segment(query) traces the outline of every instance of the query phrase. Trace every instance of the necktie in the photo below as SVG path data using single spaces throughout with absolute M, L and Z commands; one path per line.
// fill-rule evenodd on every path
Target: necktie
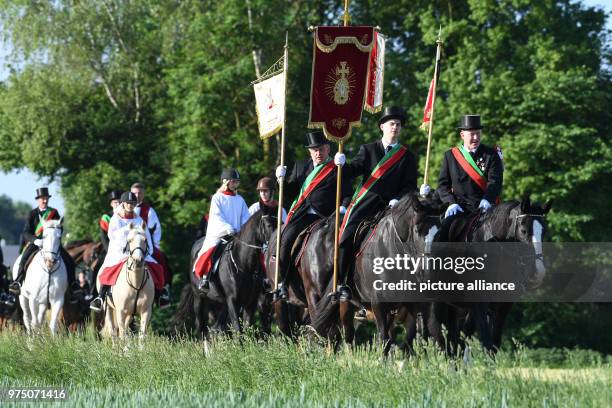
M 387 154 L 392 148 L 391 144 L 390 146 L 389 144 L 385 149 L 385 154 Z

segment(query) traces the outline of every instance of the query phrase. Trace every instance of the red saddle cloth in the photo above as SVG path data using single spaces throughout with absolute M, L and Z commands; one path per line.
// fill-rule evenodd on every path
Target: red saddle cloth
M 120 272 L 127 259 L 118 264 L 104 268 L 100 273 L 99 276 L 100 283 L 103 285 L 108 285 L 113 286 L 115 285 Z M 164 286 L 164 272 L 162 266 L 159 264 L 150 262 L 146 262 L 146 267 L 150 274 L 156 289 L 162 289 Z
M 213 246 L 205 252 L 198 257 L 194 266 L 194 272 L 197 277 L 201 278 L 209 273 L 212 268 L 213 255 L 217 246 Z

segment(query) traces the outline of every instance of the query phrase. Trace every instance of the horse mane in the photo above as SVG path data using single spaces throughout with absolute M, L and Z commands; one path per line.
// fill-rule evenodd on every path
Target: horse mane
M 43 223 L 43 229 L 46 228 L 56 228 L 61 227 L 61 220 L 48 220 Z
M 394 209 L 397 209 L 397 212 L 402 213 L 406 212 L 410 207 L 416 208 L 417 205 L 420 204 L 419 197 L 418 193 L 414 191 L 411 191 L 402 196 L 400 200 Z
M 503 236 L 511 225 L 511 220 L 508 215 L 515 208 L 520 205 L 520 202 L 515 200 L 503 202 L 492 207 L 491 210 L 486 212 L 482 221 L 491 223 L 491 231 L 494 236 Z

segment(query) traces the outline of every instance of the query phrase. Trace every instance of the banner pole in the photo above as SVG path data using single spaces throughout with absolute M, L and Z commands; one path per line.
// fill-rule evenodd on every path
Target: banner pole
M 338 273 L 339 231 L 339 223 L 340 217 L 339 210 L 341 197 L 342 177 L 342 166 L 338 165 L 337 168 L 336 203 L 335 214 L 334 245 L 333 281 L 332 288 L 332 293 L 337 293 Z M 346 28 L 349 24 L 349 0 L 345 0 L 344 4 L 343 24 Z M 341 140 L 338 144 L 338 153 L 343 153 L 343 143 Z
M 436 41 L 437 46 L 435 67 L 434 70 L 434 79 L 432 99 L 431 115 L 429 123 L 428 138 L 427 148 L 426 153 L 426 159 L 424 175 L 424 184 L 428 184 L 429 161 L 430 157 L 431 145 L 433 129 L 435 106 L 437 85 L 438 77 L 438 73 L 440 58 L 442 42 L 441 37 L 441 25 L 440 28 L 438 38 Z
M 276 246 L 275 278 L 274 280 L 275 284 L 275 290 L 278 290 L 279 282 L 280 246 L 283 204 L 284 184 L 284 176 L 279 181 L 279 191 L 277 215 Z M 286 32 L 286 40 L 284 48 L 284 61 L 283 65 L 284 73 L 284 94 L 285 92 L 283 111 L 283 122 L 281 132 L 281 147 L 280 166 L 284 166 L 285 160 L 285 149 L 286 109 L 288 69 L 288 32 Z

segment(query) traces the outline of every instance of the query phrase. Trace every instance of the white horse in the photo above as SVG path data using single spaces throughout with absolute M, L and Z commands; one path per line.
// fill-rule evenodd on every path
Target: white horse
M 155 291 L 153 280 L 145 265 L 147 247 L 146 226 L 143 224 L 137 228 L 130 224 L 127 240 L 129 252 L 129 256 L 123 266 L 112 289 L 112 298 L 107 303 L 104 332 L 106 334 L 110 334 L 114 337 L 118 334 L 121 339 L 125 338 L 134 315 L 140 315 L 140 331 L 139 336 L 141 340 L 144 338 L 151 318 Z M 98 280 L 98 290 L 100 290 L 100 285 Z
M 43 322 L 48 303 L 51 307 L 51 315 L 49 325 L 52 335 L 56 335 L 59 314 L 64 304 L 64 298 L 68 285 L 67 270 L 60 255 L 63 217 L 59 220 L 51 220 L 43 222 L 42 249 L 34 257 L 27 269 L 25 278 L 19 298 L 23 313 L 24 323 L 28 333 L 38 332 Z M 20 259 L 17 259 L 13 269 L 13 279 L 16 279 L 17 272 Z

